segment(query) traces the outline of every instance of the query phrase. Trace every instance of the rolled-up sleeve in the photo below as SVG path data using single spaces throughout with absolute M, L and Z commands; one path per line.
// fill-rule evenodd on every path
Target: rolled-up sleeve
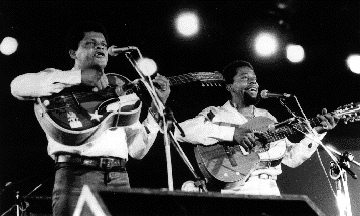
M 285 156 L 281 162 L 288 166 L 294 168 L 300 165 L 312 156 L 312 155 L 316 150 L 319 144 L 315 139 L 322 140 L 326 134 L 327 133 L 322 133 L 324 134 L 319 134 L 317 138 L 314 136 L 316 135 L 309 134 L 302 140 L 298 143 L 293 143 L 291 142 L 287 139 L 285 139 L 287 147 L 286 154 L 285 152 Z
M 194 144 L 211 145 L 216 143 L 220 141 L 233 141 L 234 132 L 236 127 L 223 126 L 216 124 L 211 123 L 212 119 L 213 111 L 217 111 L 215 107 L 210 107 L 205 109 L 196 117 L 192 119 L 187 120 L 179 124 L 184 131 L 185 137 L 181 136 L 179 131 L 176 128 L 174 135 L 178 141 L 182 142 L 186 142 Z
M 148 115 L 146 119 L 144 120 L 142 124 L 138 122 L 130 126 L 125 129 L 126 133 L 129 152 L 129 155 L 133 158 L 138 159 L 142 159 L 148 152 L 152 146 L 155 141 L 160 128 L 153 117 L 149 112 Z
M 52 68 L 49 68 L 45 70 L 37 73 L 29 73 L 20 75 L 13 79 L 10 85 L 12 95 L 16 98 L 20 100 L 24 100 L 31 99 L 38 97 L 51 95 L 51 94 L 60 92 L 62 90 L 67 87 L 80 84 L 81 82 L 81 70 L 75 70 L 63 71 Z

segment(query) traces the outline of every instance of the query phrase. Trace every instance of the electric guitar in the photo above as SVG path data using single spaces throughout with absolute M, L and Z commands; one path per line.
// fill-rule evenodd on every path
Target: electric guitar
M 113 73 L 108 73 L 107 76 L 109 82 L 109 86 L 101 91 L 95 92 L 89 90 L 83 91 L 67 89 L 59 93 L 54 94 L 50 96 L 38 97 L 34 106 L 35 115 L 45 133 L 56 141 L 63 144 L 77 146 L 94 140 L 100 136 L 105 130 L 117 127 L 127 126 L 132 124 L 139 120 L 142 105 L 142 101 L 134 94 L 134 89 L 126 90 L 123 96 L 119 97 L 116 91 L 117 87 L 127 84 L 131 81 L 124 76 Z M 203 86 L 221 86 L 224 81 L 221 73 L 216 72 L 199 72 L 189 73 L 172 77 L 168 77 L 171 86 L 174 86 L 186 83 L 195 82 L 201 82 Z M 139 82 L 136 88 L 140 88 L 143 83 Z
M 283 139 L 296 133 L 300 133 L 299 131 L 307 133 L 307 126 L 303 123 L 292 119 L 276 124 L 271 119 L 264 117 L 257 117 L 242 125 L 234 125 L 232 126 L 248 129 L 254 132 L 261 132 L 261 135 L 257 141 L 257 144 L 249 154 L 244 153 L 240 146 L 229 142 L 221 142 L 217 144 L 209 146 L 199 145 L 195 148 L 195 156 L 200 169 L 204 176 L 209 178 L 213 177 L 223 182 L 231 182 L 240 181 L 246 179 L 253 171 L 259 167 L 259 163 L 268 162 L 265 158 L 272 158 L 272 160 L 281 159 L 286 147 L 281 145 L 270 146 L 270 143 Z M 331 113 L 331 115 L 336 116 L 344 120 L 346 124 L 348 122 L 360 121 L 360 116 L 356 116 L 360 111 L 360 103 L 353 104 L 353 103 L 338 108 L 338 109 Z M 320 126 L 321 120 L 317 117 L 309 120 L 311 127 Z

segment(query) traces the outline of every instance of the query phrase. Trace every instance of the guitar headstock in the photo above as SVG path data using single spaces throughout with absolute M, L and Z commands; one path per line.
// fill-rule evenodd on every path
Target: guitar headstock
M 213 71 L 215 72 L 195 72 L 189 73 L 195 81 L 200 81 L 202 84 L 202 86 L 223 86 L 225 82 L 225 81 L 221 73 L 217 71 Z
M 358 114 L 360 111 L 360 102 L 356 103 L 352 103 L 339 107 L 336 111 L 335 109 L 334 114 L 343 119 L 345 124 L 348 122 L 360 121 L 360 115 Z

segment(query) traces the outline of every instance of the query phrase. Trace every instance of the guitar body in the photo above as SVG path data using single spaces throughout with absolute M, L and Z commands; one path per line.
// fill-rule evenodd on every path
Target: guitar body
M 49 97 L 40 97 L 34 105 L 35 115 L 45 133 L 58 142 L 64 144 L 77 146 L 94 140 L 100 136 L 107 129 L 125 126 L 133 124 L 139 119 L 140 112 L 142 104 L 134 93 L 124 96 L 120 106 L 120 100 L 115 91 L 116 86 L 125 84 L 129 82 L 127 78 L 123 76 L 115 74 L 107 74 L 109 82 L 110 88 L 99 93 L 90 91 L 76 92 L 69 92 L 55 94 Z M 116 107 L 111 109 L 108 107 Z
M 213 177 L 223 182 L 233 182 L 245 179 L 256 169 L 260 161 L 259 153 L 266 151 L 260 142 L 249 154 L 242 151 L 241 146 L 228 142 L 221 142 L 221 143 L 209 146 L 197 145 L 195 149 L 195 156 L 202 172 L 207 177 L 209 173 Z M 240 126 L 242 127 L 254 131 L 264 132 L 268 130 L 270 125 L 274 124 L 274 121 L 265 117 L 257 117 Z

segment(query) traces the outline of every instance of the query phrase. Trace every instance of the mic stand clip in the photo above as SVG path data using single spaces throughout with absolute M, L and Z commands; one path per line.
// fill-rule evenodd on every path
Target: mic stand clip
M 337 199 L 337 200 L 339 204 L 339 210 L 341 215 L 347 216 L 351 216 L 352 214 L 350 199 L 349 191 L 347 181 L 347 176 L 345 172 L 345 171 L 350 175 L 351 175 L 353 179 L 357 179 L 358 178 L 356 174 L 350 170 L 350 162 L 355 163 L 353 164 L 359 165 L 359 163 L 354 160 L 354 155 L 346 151 L 344 153 L 340 153 L 336 151 L 331 148 L 327 148 L 330 150 L 335 153 L 340 157 L 338 158 L 335 157 L 336 160 L 330 162 L 330 177 L 336 181 Z

